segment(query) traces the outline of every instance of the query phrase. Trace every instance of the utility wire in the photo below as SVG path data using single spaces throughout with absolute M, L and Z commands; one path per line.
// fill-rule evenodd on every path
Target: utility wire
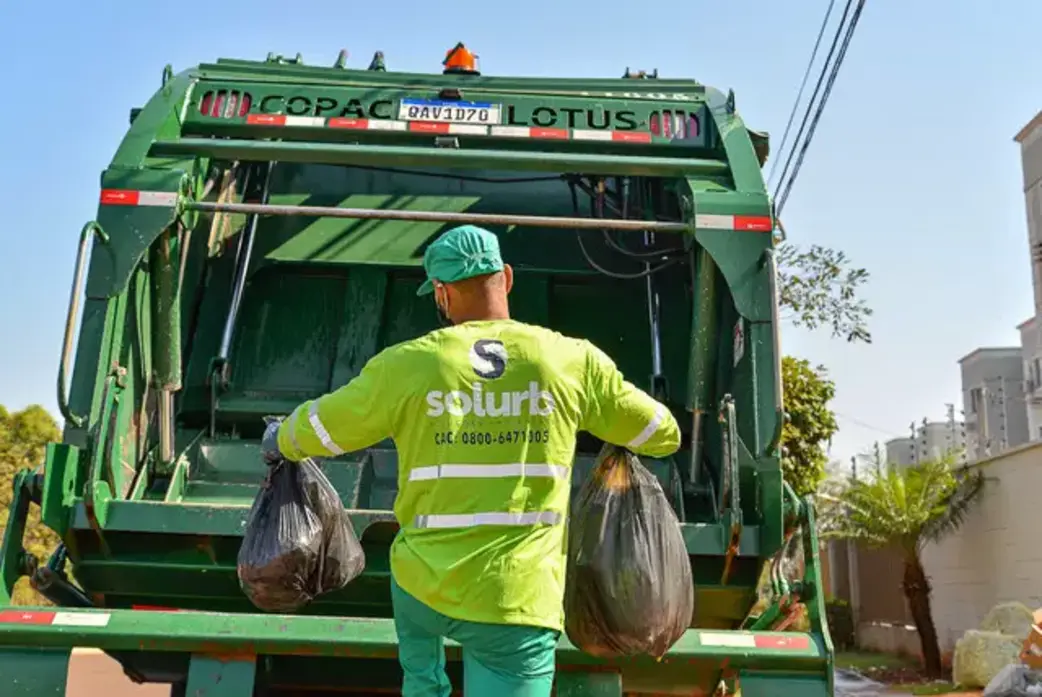
M 865 4 L 865 0 L 858 0 L 857 6 L 847 27 L 840 50 L 832 67 L 823 93 L 812 120 L 805 140 L 801 148 L 791 175 L 783 188 L 779 187 L 780 193 L 776 193 L 777 213 L 780 215 L 786 201 L 798 174 L 823 112 L 855 31 Z M 834 49 L 842 28 L 842 19 L 831 48 Z M 844 21 L 854 0 L 848 0 L 844 13 Z
M 783 186 L 794 156 L 798 149 L 798 144 L 803 135 L 818 96 L 829 69 L 844 26 L 854 0 L 847 0 L 843 14 L 838 24 L 828 52 L 822 65 L 812 94 L 806 106 L 799 129 L 785 162 L 775 192 L 775 200 Z
M 850 422 L 859 427 L 886 435 L 892 438 L 897 438 L 904 437 L 893 431 L 876 426 L 875 426 L 852 416 L 838 412 L 834 412 L 837 417 Z
M 795 116 L 802 99 L 803 94 L 817 55 L 830 16 L 836 0 L 830 0 L 823 20 L 821 25 L 809 60 L 797 95 L 791 110 L 778 152 L 784 152 Z M 768 182 L 773 181 L 778 164 L 781 160 L 780 156 L 775 160 L 768 176 Z

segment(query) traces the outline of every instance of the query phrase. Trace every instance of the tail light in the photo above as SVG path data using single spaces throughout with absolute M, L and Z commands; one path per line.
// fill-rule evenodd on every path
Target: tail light
M 651 113 L 649 121 L 649 129 L 654 135 L 674 139 L 694 139 L 699 137 L 700 130 L 698 118 L 693 114 L 688 114 L 681 110 L 664 110 Z
M 252 97 L 249 93 L 236 90 L 207 91 L 200 100 L 199 111 L 204 116 L 215 118 L 242 118 L 249 112 L 252 102 Z

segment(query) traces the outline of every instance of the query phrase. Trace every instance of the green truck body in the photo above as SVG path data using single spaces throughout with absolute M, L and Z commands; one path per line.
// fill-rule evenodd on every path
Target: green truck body
M 671 459 L 647 460 L 680 518 L 696 581 L 696 611 L 689 631 L 663 659 L 596 660 L 560 640 L 557 695 L 718 695 L 819 697 L 832 694 L 832 647 L 826 625 L 812 506 L 794 496 L 781 477 L 779 442 L 783 423 L 772 205 L 761 174 L 768 138 L 744 127 L 732 96 L 687 79 L 521 79 L 450 71 L 426 75 L 387 72 L 379 55 L 369 70 L 317 67 L 271 55 L 266 61 L 223 60 L 174 74 L 168 68 L 154 97 L 131 113 L 130 129 L 102 177 L 98 216 L 82 229 L 58 385 L 64 441 L 49 445 L 44 466 L 20 473 L 0 556 L 0 670 L 7 695 L 60 695 L 72 647 L 100 647 L 118 660 L 134 680 L 170 683 L 173 695 L 284 696 L 332 691 L 385 695 L 400 688 L 389 589 L 388 549 L 395 533 L 396 453 L 391 441 L 325 462 L 367 553 L 365 574 L 293 616 L 267 615 L 252 607 L 238 586 L 235 565 L 248 511 L 265 471 L 258 451 L 263 419 L 347 383 L 377 350 L 437 327 L 433 302 L 416 296 L 425 244 L 456 222 L 476 222 L 496 232 L 517 276 L 510 305 L 515 318 L 590 339 L 612 356 L 628 378 L 666 402 L 683 426 L 683 447 Z M 63 540 L 51 559 L 34 559 L 23 550 L 22 533 L 30 504 Z M 25 574 L 55 606 L 10 608 L 10 589 Z M 584 434 L 575 456 L 574 491 L 592 466 L 599 444 Z M 449 646 L 450 671 L 459 685 L 459 648 Z

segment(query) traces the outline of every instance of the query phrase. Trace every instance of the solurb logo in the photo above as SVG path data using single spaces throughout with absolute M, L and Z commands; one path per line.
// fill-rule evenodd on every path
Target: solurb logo
M 481 383 L 472 383 L 472 392 L 457 390 L 446 393 L 438 390 L 428 392 L 426 396 L 428 407 L 426 414 L 430 417 L 440 417 L 446 412 L 452 415 L 462 417 L 472 413 L 478 417 L 519 416 L 526 412 L 531 415 L 548 416 L 554 411 L 556 404 L 552 395 L 548 391 L 541 389 L 539 383 L 532 381 L 526 391 L 484 392 Z
M 482 339 L 474 343 L 469 352 L 470 362 L 475 372 L 479 377 L 487 379 L 495 379 L 501 377 L 507 368 L 508 354 L 503 343 L 497 340 Z

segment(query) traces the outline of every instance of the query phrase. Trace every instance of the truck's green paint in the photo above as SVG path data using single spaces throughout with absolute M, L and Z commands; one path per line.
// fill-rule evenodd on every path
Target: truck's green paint
M 278 414 L 350 380 L 377 350 L 437 326 L 430 298 L 416 298 L 423 248 L 447 223 L 430 221 L 430 214 L 496 214 L 504 256 L 515 268 L 514 317 L 592 340 L 611 355 L 630 379 L 665 400 L 683 425 L 683 446 L 674 458 L 649 462 L 680 517 L 696 580 L 697 607 L 691 630 L 663 660 L 596 661 L 561 639 L 558 695 L 731 695 L 739 684 L 743 697 L 822 697 L 832 693 L 832 648 L 825 622 L 813 511 L 783 483 L 778 459 L 782 416 L 772 208 L 761 174 L 768 138 L 743 126 L 731 95 L 688 80 L 533 79 L 388 72 L 380 55 L 368 71 L 304 66 L 301 60 L 270 56 L 266 62 L 223 60 L 177 74 L 165 69 L 160 90 L 131 116 L 131 128 L 103 173 L 98 217 L 83 229 L 81 250 L 92 244 L 85 284 L 74 283 L 68 337 L 78 337 L 73 366 L 66 355 L 59 374 L 59 401 L 66 420 L 63 442 L 50 445 L 44 468 L 19 474 L 0 556 L 0 663 L 7 696 L 57 694 L 72 646 L 98 646 L 117 658 L 135 679 L 171 683 L 173 693 L 233 696 L 302 694 L 319 687 L 382 695 L 400 684 L 390 612 L 387 551 L 395 532 L 396 452 L 390 442 L 325 463 L 367 551 L 365 575 L 292 617 L 257 614 L 238 588 L 234 567 L 247 512 L 264 472 L 258 449 L 264 414 Z M 531 227 L 519 215 L 681 222 L 680 233 L 582 232 L 586 252 L 599 266 L 630 275 L 645 268 L 617 250 L 671 250 L 672 264 L 646 279 L 614 279 L 592 268 L 568 224 Z M 500 104 L 499 129 L 410 126 L 397 119 L 401 98 Z M 198 202 L 267 205 L 265 213 L 292 213 L 293 206 L 407 211 L 390 220 L 201 211 Z M 51 560 L 32 559 L 20 544 L 30 502 L 64 541 Z M 59 608 L 7 609 L 13 584 L 26 573 Z M 575 486 L 588 474 L 599 444 L 583 436 L 575 456 Z M 803 573 L 787 578 L 777 561 L 794 551 Z M 752 611 L 762 570 L 769 595 Z M 452 673 L 458 677 L 458 651 L 450 647 Z

